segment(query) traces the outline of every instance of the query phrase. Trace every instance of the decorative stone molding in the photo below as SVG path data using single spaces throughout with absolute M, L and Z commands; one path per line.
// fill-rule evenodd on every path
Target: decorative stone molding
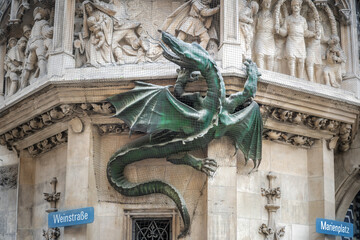
M 292 134 L 284 132 L 266 129 L 263 134 L 263 137 L 268 140 L 290 144 L 296 146 L 308 148 L 312 146 L 314 144 L 315 140 L 314 138 L 310 138 L 310 137 Z
M 50 184 L 52 185 L 52 192 L 50 193 L 43 193 L 44 195 L 44 200 L 45 200 L 50 203 L 50 209 L 47 209 L 46 212 L 51 213 L 51 212 L 55 212 L 59 209 L 56 208 L 56 203 L 60 198 L 60 192 L 56 192 L 56 188 L 57 182 L 58 182 L 56 177 L 55 177 L 51 180 Z
M 55 123 L 69 120 L 78 117 L 95 114 L 109 115 L 115 112 L 114 107 L 108 102 L 101 102 L 97 103 L 65 104 L 55 107 L 50 110 L 36 116 L 29 121 L 24 123 L 13 129 L 0 135 L 0 145 L 6 146 L 11 150 L 14 143 L 27 137 Z M 264 119 L 270 118 L 277 121 L 291 124 L 305 126 L 313 130 L 323 130 L 328 131 L 334 135 L 333 139 L 329 139 L 329 147 L 333 149 L 337 146 L 340 151 L 347 151 L 350 147 L 352 136 L 352 124 L 344 123 L 330 119 L 309 115 L 303 113 L 265 105 L 260 105 L 260 110 Z M 268 140 L 290 144 L 295 146 L 309 148 L 314 144 L 315 138 L 274 130 L 269 128 L 264 130 L 263 137 Z M 129 128 L 124 124 L 98 124 L 99 131 L 100 135 L 107 134 L 116 134 L 129 131 Z M 35 156 L 49 148 L 52 142 L 50 137 L 50 141 L 36 144 L 28 148 L 31 154 Z
M 307 115 L 307 114 L 289 110 L 273 107 L 266 105 L 261 105 L 260 108 L 261 113 L 265 119 L 269 117 L 270 118 L 280 122 L 284 122 L 298 125 L 302 125 L 314 130 L 326 130 L 330 132 L 339 137 L 338 146 L 340 151 L 347 151 L 350 147 L 351 142 L 352 138 L 352 125 L 329 119 L 315 116 Z M 265 138 L 271 140 L 276 140 L 284 142 L 292 141 L 290 143 L 300 146 L 311 146 L 313 143 L 313 139 L 306 137 L 297 136 L 295 137 L 288 134 L 283 135 L 278 131 L 269 131 L 264 133 L 266 134 Z M 335 141 L 335 145 L 337 144 Z
M 265 240 L 280 240 L 285 234 L 285 228 L 284 226 L 277 229 L 275 221 L 275 215 L 277 211 L 280 207 L 280 205 L 276 204 L 276 199 L 279 199 L 281 196 L 281 192 L 280 187 L 273 188 L 273 182 L 275 178 L 276 180 L 276 175 L 270 172 L 267 176 L 267 177 L 269 181 L 269 189 L 261 188 L 261 194 L 267 198 L 267 205 L 266 203 L 265 207 L 267 210 L 269 215 L 268 224 L 262 224 L 259 229 L 259 233 L 264 235 L 265 236 Z
M 97 125 L 97 126 L 99 130 L 100 135 L 111 134 L 118 134 L 123 132 L 127 132 L 129 131 L 129 127 L 124 123 L 122 124 L 105 124 Z
M 92 114 L 96 113 L 103 114 L 110 114 L 115 111 L 110 103 L 104 102 L 106 103 L 76 104 L 66 104 L 55 107 L 48 111 L 38 115 L 33 118 L 29 121 L 24 123 L 13 129 L 1 135 L 0 136 L 0 145 L 7 146 L 11 151 L 13 143 L 22 139 L 42 129 L 55 123 L 68 120 L 76 116 L 83 116 L 87 114 Z
M 0 190 L 1 188 L 8 189 L 12 189 L 16 188 L 17 184 L 18 165 L 10 165 L 8 166 L 6 166 L 0 167 Z
M 50 150 L 59 145 L 63 143 L 67 142 L 67 131 L 63 131 L 51 137 L 41 141 L 27 148 L 27 149 L 31 156 L 36 156 L 42 153 L 50 151 Z

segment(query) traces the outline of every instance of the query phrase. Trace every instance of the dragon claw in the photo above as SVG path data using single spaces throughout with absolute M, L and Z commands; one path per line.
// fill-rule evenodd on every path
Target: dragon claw
M 202 164 L 201 171 L 205 173 L 207 175 L 211 177 L 214 176 L 215 173 L 217 169 L 218 165 L 216 161 L 212 159 L 205 159 Z

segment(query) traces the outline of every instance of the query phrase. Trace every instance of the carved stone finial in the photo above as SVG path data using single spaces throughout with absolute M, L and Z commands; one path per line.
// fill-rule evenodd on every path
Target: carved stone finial
M 51 180 L 50 184 L 52 185 L 52 193 L 43 193 L 44 195 L 44 200 L 47 200 L 45 201 L 50 202 L 50 209 L 47 209 L 46 212 L 48 212 L 48 213 L 57 211 L 56 204 L 56 203 L 60 198 L 60 192 L 56 192 L 57 178 L 55 177 Z
M 267 197 L 267 205 L 266 203 L 265 207 L 267 210 L 269 215 L 268 224 L 262 224 L 259 229 L 259 233 L 264 235 L 265 236 L 265 240 L 280 240 L 285 234 L 285 228 L 284 226 L 277 229 L 276 226 L 275 219 L 275 215 L 277 211 L 280 207 L 280 205 L 276 204 L 276 199 L 279 199 L 281 196 L 281 192 L 280 187 L 273 188 L 273 182 L 277 177 L 274 173 L 270 172 L 267 176 L 267 177 L 269 181 L 269 189 L 261 188 L 262 197 L 263 196 Z
M 56 228 L 49 228 L 47 231 L 43 230 L 43 237 L 47 240 L 55 240 L 59 238 L 60 236 L 60 230 L 57 226 Z

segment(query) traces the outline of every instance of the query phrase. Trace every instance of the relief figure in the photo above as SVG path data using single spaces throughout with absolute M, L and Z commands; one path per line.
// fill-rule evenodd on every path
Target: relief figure
M 327 63 L 327 64 L 324 70 L 324 77 L 326 85 L 329 85 L 338 88 L 341 86 L 341 83 L 343 75 L 342 67 L 346 60 L 345 54 L 340 45 L 340 40 L 338 36 L 336 35 L 331 35 L 330 39 L 328 42 L 328 48 L 326 53 Z
M 285 56 L 286 56 L 290 73 L 291 76 L 295 76 L 299 78 L 303 78 L 304 66 L 305 65 L 306 53 L 305 37 L 315 37 L 315 33 L 308 30 L 308 26 L 305 18 L 300 15 L 302 0 L 292 0 L 291 2 L 292 14 L 285 18 L 284 24 L 281 28 L 276 25 L 275 28 L 276 33 L 283 37 L 287 37 L 286 42 Z M 297 66 L 297 75 L 294 73 Z
M 254 48 L 256 60 L 258 67 L 267 69 L 268 70 L 273 71 L 274 67 L 275 45 L 275 41 L 274 36 L 275 32 L 274 28 L 275 24 L 272 14 L 270 11 L 271 4 L 271 0 L 263 0 L 261 5 L 261 9 L 258 14 L 256 26 L 256 31 L 255 48 Z M 266 60 L 266 65 L 264 64 Z
M 11 38 L 9 39 L 8 48 L 9 49 L 5 57 L 5 60 L 4 65 L 6 73 L 5 77 L 6 85 L 6 90 L 7 96 L 10 96 L 14 94 L 18 90 L 20 77 L 23 67 L 23 61 L 25 57 L 24 55 L 25 49 L 27 43 L 27 39 L 25 37 L 21 37 L 18 42 L 16 38 Z
M 306 42 L 306 49 L 307 53 L 306 62 L 306 69 L 309 81 L 313 82 L 317 80 L 318 81 L 319 81 L 322 70 L 322 55 L 323 57 L 321 43 L 326 42 L 324 34 L 324 30 L 320 24 L 319 32 L 319 36 L 312 37 L 307 39 Z M 308 29 L 313 32 L 317 31 L 316 30 L 315 23 L 316 25 L 314 13 L 312 11 L 308 11 L 307 13 L 308 19 Z M 313 77 L 316 76 L 315 78 Z
M 254 17 L 257 13 L 259 8 L 259 6 L 255 1 L 251 1 L 249 5 L 251 6 L 245 6 L 239 14 L 239 23 L 241 36 L 243 39 L 242 51 L 244 56 L 244 59 L 251 59 L 252 53 L 252 45 L 254 33 Z
M 177 9 L 166 19 L 161 28 L 162 30 L 170 33 L 174 35 L 179 39 L 185 41 L 189 37 L 193 38 L 198 39 L 200 45 L 205 49 L 206 49 L 211 38 L 210 34 L 212 28 L 213 16 L 221 10 L 219 5 L 214 8 L 210 8 L 211 0 L 192 0 L 187 2 L 182 5 Z
M 87 64 L 96 67 L 115 62 L 114 61 L 111 46 L 112 37 L 113 33 L 113 21 L 111 17 L 102 10 L 104 9 L 99 7 L 101 6 L 88 1 L 83 2 L 83 12 L 84 10 L 83 19 L 83 30 L 82 37 L 85 42 L 85 51 L 87 59 Z M 115 14 L 114 10 L 111 14 Z
M 30 74 L 34 72 L 36 77 L 41 77 L 47 74 L 47 52 L 51 46 L 53 31 L 53 27 L 50 26 L 48 19 L 50 13 L 48 9 L 38 7 L 34 9 L 33 15 L 35 22 L 31 30 L 30 37 L 28 41 L 25 53 L 26 56 L 24 69 L 22 73 L 21 82 L 21 89 L 29 85 Z

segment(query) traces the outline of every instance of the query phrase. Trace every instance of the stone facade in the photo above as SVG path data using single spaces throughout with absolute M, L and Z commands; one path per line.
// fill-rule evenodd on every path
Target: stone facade
M 257 171 L 252 171 L 253 163 L 246 164 L 242 153 L 234 154 L 235 150 L 229 138 L 214 140 L 208 146 L 192 152 L 195 156 L 215 159 L 219 166 L 212 178 L 187 166 L 174 165 L 163 159 L 149 159 L 132 164 L 126 168 L 126 175 L 132 182 L 142 182 L 156 179 L 170 183 L 176 187 L 187 203 L 191 220 L 190 234 L 184 239 L 290 239 L 295 240 L 332 239 L 336 238 L 315 233 L 315 218 L 328 218 L 343 221 L 348 207 L 360 190 L 358 150 L 360 139 L 358 133 L 360 110 L 359 4 L 358 0 L 327 1 L 271 0 L 255 1 L 215 0 L 211 1 L 157 0 L 96 0 L 90 1 L 68 0 L 4 0 L 0 5 L 0 239 L 132 239 L 132 220 L 140 218 L 171 218 L 172 239 L 176 239 L 183 226 L 182 220 L 175 204 L 164 195 L 156 194 L 139 197 L 125 197 L 112 188 L 106 176 L 107 163 L 112 154 L 122 146 L 141 136 L 137 131 L 129 138 L 129 128 L 124 122 L 111 117 L 115 110 L 106 98 L 133 89 L 135 80 L 164 85 L 174 85 L 177 75 L 177 66 L 164 59 L 159 42 L 159 29 L 170 32 L 186 42 L 197 42 L 214 57 L 224 78 L 228 95 L 243 90 L 246 77 L 243 67 L 244 58 L 252 58 L 260 67 L 261 76 L 255 100 L 260 104 L 264 122 L 262 161 Z M 57 177 L 56 191 L 61 193 L 55 206 L 59 211 L 92 206 L 95 210 L 95 220 L 93 224 L 60 228 L 60 236 L 43 233 L 48 231 L 46 210 L 51 207 L 42 194 L 51 192 L 50 182 Z M 205 93 L 205 82 L 201 79 L 186 86 L 186 91 Z

